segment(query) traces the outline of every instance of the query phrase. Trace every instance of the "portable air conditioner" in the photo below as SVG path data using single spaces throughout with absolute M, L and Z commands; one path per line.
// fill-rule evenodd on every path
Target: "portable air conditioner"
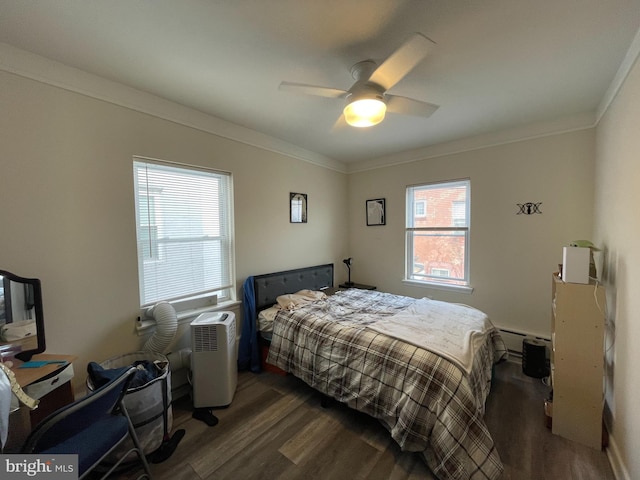
M 228 406 L 231 402 L 235 393 L 237 381 L 236 324 L 234 312 L 208 312 L 200 315 L 190 323 L 192 348 L 191 363 L 194 408 L 200 408 Z

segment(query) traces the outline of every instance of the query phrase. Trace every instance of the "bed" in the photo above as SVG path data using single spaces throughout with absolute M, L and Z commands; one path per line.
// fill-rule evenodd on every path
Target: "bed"
M 267 362 L 301 379 L 320 392 L 379 420 L 403 450 L 419 452 L 438 479 L 496 479 L 501 475 L 503 467 L 490 434 L 484 422 L 484 405 L 490 389 L 493 365 L 506 357 L 506 349 L 496 329 L 484 314 L 470 307 L 358 289 L 336 290 L 333 286 L 333 264 L 327 264 L 253 277 L 254 298 L 264 341 L 269 343 Z M 416 328 L 422 328 L 423 334 L 417 334 Z M 452 321 L 454 315 L 461 320 Z

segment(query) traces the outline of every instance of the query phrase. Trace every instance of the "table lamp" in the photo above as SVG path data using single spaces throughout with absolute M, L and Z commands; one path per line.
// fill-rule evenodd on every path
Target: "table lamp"
M 351 276 L 351 266 L 352 258 L 350 257 L 348 258 L 343 260 L 343 264 L 344 262 L 348 269 L 348 280 L 346 283 L 346 285 L 351 286 L 355 284 L 352 282 L 351 281 L 350 274 Z

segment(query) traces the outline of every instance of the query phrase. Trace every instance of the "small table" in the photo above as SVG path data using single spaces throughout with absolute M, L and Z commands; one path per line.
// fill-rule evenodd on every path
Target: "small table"
M 357 283 L 352 283 L 350 284 L 344 283 L 339 285 L 340 288 L 354 288 L 368 290 L 376 290 L 377 287 L 375 286 Z
M 39 403 L 37 409 L 31 410 L 25 407 L 19 409 L 21 420 L 10 418 L 9 435 L 13 445 L 19 447 L 31 429 L 51 413 L 74 401 L 74 393 L 71 380 L 73 376 L 73 367 L 72 362 L 78 358 L 73 355 L 43 354 L 36 354 L 31 359 L 37 361 L 65 361 L 65 364 L 49 364 L 34 368 L 19 368 L 19 364 L 11 368 L 19 385 L 29 396 L 38 397 Z M 37 396 L 30 392 L 43 392 Z M 26 410 L 30 413 L 25 415 Z
M 37 361 L 66 361 L 68 364 L 49 364 L 35 368 L 21 368 L 17 365 L 11 368 L 15 375 L 17 383 L 23 388 L 39 381 L 51 374 L 65 367 L 77 359 L 77 357 L 72 355 L 44 354 L 45 353 L 33 355 L 32 360 Z

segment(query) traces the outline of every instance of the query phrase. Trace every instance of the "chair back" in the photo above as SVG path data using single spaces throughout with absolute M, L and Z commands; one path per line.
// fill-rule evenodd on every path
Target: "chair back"
M 121 400 L 127 389 L 136 369 L 132 367 L 125 367 L 120 374 L 104 385 L 86 396 L 54 412 L 41 421 L 29 435 L 22 449 L 22 453 L 39 453 L 65 441 L 103 418 L 115 414 Z

